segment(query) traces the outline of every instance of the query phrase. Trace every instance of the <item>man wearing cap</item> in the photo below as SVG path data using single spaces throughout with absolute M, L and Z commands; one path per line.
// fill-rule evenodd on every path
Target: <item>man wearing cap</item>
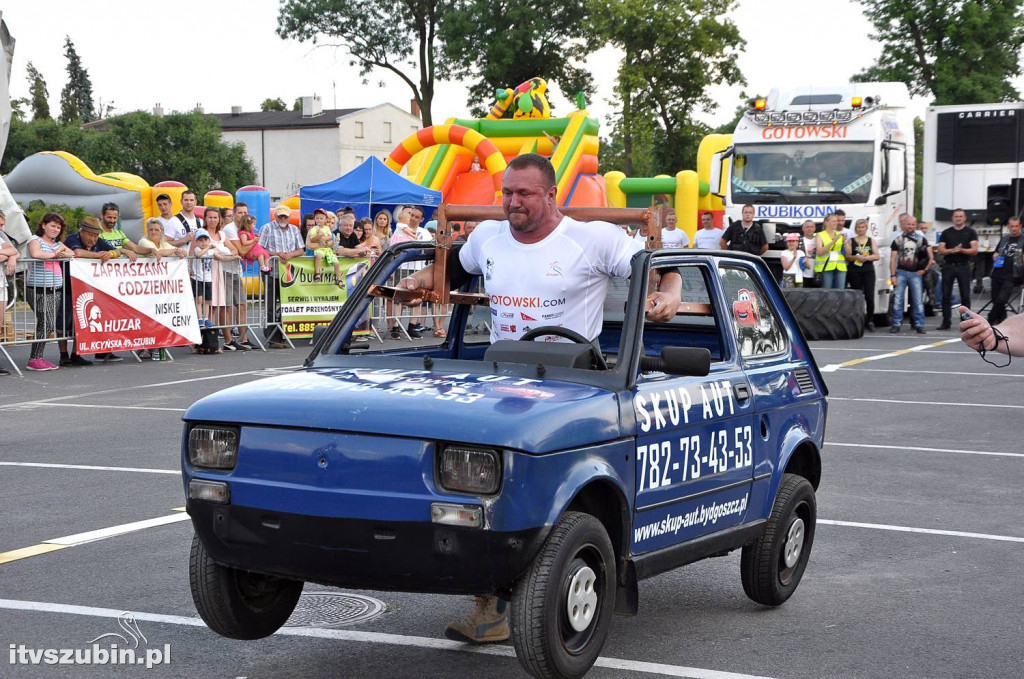
M 292 210 L 287 205 L 278 205 L 275 211 L 275 221 L 261 227 L 259 235 L 259 243 L 274 257 L 278 257 L 280 262 L 285 263 L 291 259 L 305 255 L 305 244 L 298 228 L 288 222 Z M 280 330 L 280 293 L 278 285 L 278 268 L 273 266 L 267 274 L 267 287 L 269 298 L 267 306 L 267 323 L 275 326 L 268 338 L 271 348 L 286 348 Z

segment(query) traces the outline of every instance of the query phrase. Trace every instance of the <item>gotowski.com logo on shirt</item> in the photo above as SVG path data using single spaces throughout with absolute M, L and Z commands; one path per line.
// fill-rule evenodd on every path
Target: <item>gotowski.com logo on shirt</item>
M 125 611 L 117 619 L 117 631 L 101 634 L 86 643 L 85 648 L 37 648 L 19 644 L 9 644 L 9 665 L 136 665 L 150 669 L 156 666 L 171 664 L 171 651 L 169 643 L 160 647 L 152 645 L 140 629 L 133 613 Z

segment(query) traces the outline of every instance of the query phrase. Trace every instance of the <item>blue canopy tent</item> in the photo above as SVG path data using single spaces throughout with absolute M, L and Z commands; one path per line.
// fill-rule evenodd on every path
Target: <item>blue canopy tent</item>
M 348 206 L 352 207 L 357 218 L 370 217 L 379 209 L 392 208 L 398 205 L 417 205 L 423 207 L 427 219 L 441 200 L 441 193 L 415 183 L 394 172 L 376 157 L 370 157 L 359 166 L 342 176 L 325 183 L 302 187 L 299 193 L 301 214 L 308 214 L 319 208 L 332 212 Z

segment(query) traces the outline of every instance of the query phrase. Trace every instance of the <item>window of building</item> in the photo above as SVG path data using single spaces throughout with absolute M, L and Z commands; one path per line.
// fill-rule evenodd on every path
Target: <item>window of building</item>
M 364 138 L 364 124 L 360 121 L 355 121 L 355 138 Z
M 392 127 L 391 122 L 384 122 L 384 134 L 383 143 L 392 143 Z
M 364 157 L 362 156 L 356 156 L 355 159 L 356 159 L 356 163 L 357 165 L 361 165 L 364 161 Z

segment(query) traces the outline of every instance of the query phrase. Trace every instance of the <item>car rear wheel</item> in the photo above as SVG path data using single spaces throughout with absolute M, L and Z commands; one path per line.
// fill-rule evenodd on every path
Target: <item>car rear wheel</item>
M 212 560 L 198 537 L 194 535 L 191 547 L 189 576 L 192 595 L 197 611 L 210 629 L 225 637 L 246 640 L 258 639 L 271 635 L 285 623 L 292 613 L 302 592 L 304 583 L 244 571 L 218 564 Z
M 741 572 L 744 591 L 755 602 L 770 606 L 777 606 L 785 602 L 795 591 L 806 568 L 814 538 L 816 519 L 816 500 L 813 487 L 806 478 L 792 474 L 784 474 L 771 514 L 759 538 L 743 548 L 741 558 Z
M 534 677 L 574 679 L 583 676 L 597 660 L 609 631 L 615 593 L 615 556 L 609 537 L 603 525 L 592 515 L 568 511 L 554 528 L 527 572 L 517 583 L 513 592 L 511 621 L 514 645 L 521 664 Z

